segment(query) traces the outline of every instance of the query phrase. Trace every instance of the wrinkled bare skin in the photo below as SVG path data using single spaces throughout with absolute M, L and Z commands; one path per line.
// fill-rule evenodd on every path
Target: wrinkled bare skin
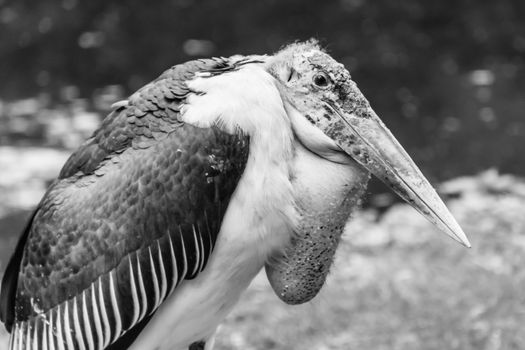
M 307 302 L 316 296 L 324 284 L 346 223 L 354 208 L 358 207 L 358 202 L 364 193 L 369 177 L 369 173 L 350 159 L 350 164 L 337 164 L 320 158 L 299 146 L 296 153 L 294 168 L 295 176 L 292 180 L 296 197 L 298 210 L 300 214 L 298 229 L 291 243 L 284 252 L 275 256 L 266 266 L 267 276 L 274 291 L 280 299 L 288 304 L 299 304 Z

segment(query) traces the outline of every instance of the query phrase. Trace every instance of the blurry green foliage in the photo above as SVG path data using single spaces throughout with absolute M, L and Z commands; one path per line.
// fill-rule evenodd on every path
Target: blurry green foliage
M 274 52 L 288 42 L 318 37 L 327 50 L 346 65 L 377 111 L 430 177 L 446 178 L 460 174 L 473 173 L 495 166 L 505 172 L 525 173 L 525 166 L 519 150 L 524 139 L 525 81 L 525 2 L 518 0 L 480 1 L 467 0 L 423 2 L 415 0 L 340 0 L 336 1 L 272 0 L 259 1 L 227 0 L 158 0 L 153 3 L 136 0 L 121 1 L 111 0 L 38 0 L 0 0 L 0 96 L 9 100 L 35 95 L 44 91 L 55 101 L 60 99 L 61 87 L 76 86 L 81 96 L 90 97 L 96 88 L 118 84 L 129 94 L 171 65 L 200 56 L 264 53 Z

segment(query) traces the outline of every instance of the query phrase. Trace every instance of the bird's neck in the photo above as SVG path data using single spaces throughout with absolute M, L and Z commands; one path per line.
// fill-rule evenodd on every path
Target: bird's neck
M 186 99 L 181 118 L 184 122 L 200 127 L 216 126 L 226 133 L 242 132 L 250 137 L 249 157 L 243 174 L 231 199 L 221 227 L 216 249 L 222 249 L 222 245 L 226 245 L 229 253 L 243 255 L 261 265 L 271 252 L 289 241 L 289 232 L 294 220 L 295 212 L 292 186 L 290 177 L 293 154 L 293 132 L 290 121 L 273 77 L 258 65 L 247 65 L 237 71 L 208 78 L 198 77 L 188 83 L 189 89 L 203 93 L 190 94 Z
M 240 256 L 246 254 L 246 259 L 256 259 L 260 268 L 269 255 L 289 242 L 296 216 L 292 184 L 290 178 L 293 153 L 293 136 L 286 116 L 260 116 L 267 119 L 267 127 L 251 135 L 249 157 L 243 174 L 228 208 L 219 237 L 231 244 L 238 246 Z

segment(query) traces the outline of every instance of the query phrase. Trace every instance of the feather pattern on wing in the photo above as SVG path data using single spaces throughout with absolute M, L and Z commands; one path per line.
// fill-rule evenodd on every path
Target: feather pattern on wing
M 199 72 L 214 74 L 236 69 L 225 58 L 193 61 L 173 67 L 130 97 L 127 104 L 118 104 L 101 126 L 67 161 L 59 176 L 46 193 L 21 239 L 4 276 L 0 298 L 0 317 L 12 334 L 10 349 L 21 349 L 33 344 L 31 349 L 117 349 L 133 341 L 155 311 L 183 279 L 193 279 L 204 269 L 215 244 L 225 209 L 247 162 L 248 138 L 241 134 L 229 135 L 215 127 L 198 128 L 179 121 L 179 110 L 190 91 L 185 82 Z

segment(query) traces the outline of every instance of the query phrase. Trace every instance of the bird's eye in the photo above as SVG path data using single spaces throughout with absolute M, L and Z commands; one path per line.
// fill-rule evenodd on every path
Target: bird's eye
M 313 82 L 317 87 L 324 88 L 328 87 L 330 83 L 330 79 L 326 73 L 322 72 L 319 72 L 315 74 L 313 78 Z
M 294 75 L 295 71 L 293 68 L 290 68 L 289 76 L 288 77 L 287 82 L 290 82 L 292 79 Z

